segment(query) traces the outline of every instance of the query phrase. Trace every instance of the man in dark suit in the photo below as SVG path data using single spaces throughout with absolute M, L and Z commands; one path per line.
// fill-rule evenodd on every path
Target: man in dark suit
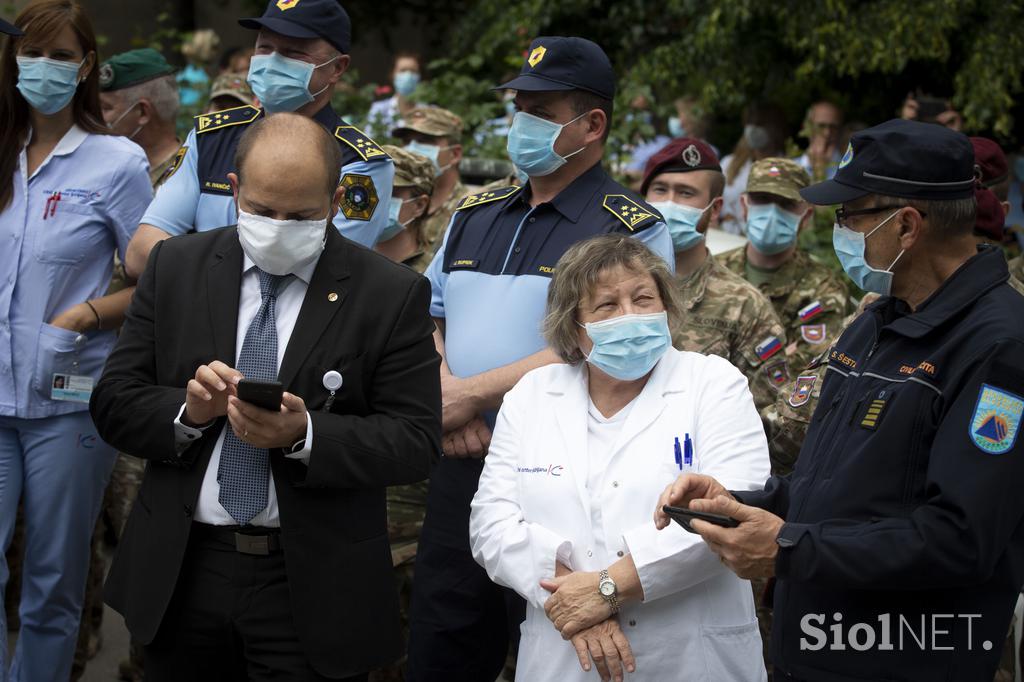
M 142 276 L 119 341 L 92 396 L 91 413 L 104 440 L 150 462 L 106 585 L 106 601 L 123 615 L 134 638 L 145 644 L 146 680 L 366 679 L 365 672 L 395 659 L 400 653 L 398 613 L 386 530 L 385 486 L 423 481 L 440 453 L 439 358 L 434 349 L 427 280 L 342 237 L 328 223 L 344 193 L 336 188 L 342 158 L 322 127 L 298 115 L 283 114 L 254 123 L 240 142 L 231 181 L 239 212 L 238 225 L 164 241 L 155 247 Z M 238 381 L 279 381 L 285 387 L 279 410 L 266 410 L 238 399 Z

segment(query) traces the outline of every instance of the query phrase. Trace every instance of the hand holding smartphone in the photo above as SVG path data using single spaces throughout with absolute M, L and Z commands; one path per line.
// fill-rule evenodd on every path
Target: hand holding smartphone
M 283 394 L 283 385 L 279 382 L 265 382 L 242 379 L 237 386 L 237 397 L 243 401 L 273 412 L 280 412 Z
M 690 520 L 697 519 L 705 521 L 721 527 L 730 528 L 734 528 L 739 525 L 739 521 L 731 517 L 723 515 L 664 505 L 662 508 L 663 512 L 679 524 L 687 531 L 693 533 L 697 532 L 690 527 Z

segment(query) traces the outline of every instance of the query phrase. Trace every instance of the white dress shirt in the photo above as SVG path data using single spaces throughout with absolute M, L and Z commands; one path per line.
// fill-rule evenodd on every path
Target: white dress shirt
M 311 278 L 318 259 L 296 271 L 278 290 L 275 317 L 278 341 L 277 348 L 277 365 L 280 366 L 289 342 Z M 219 486 L 217 475 L 226 431 L 230 426 L 225 423 L 212 452 L 203 480 L 194 517 L 194 521 L 214 525 L 238 525 L 219 502 Z M 248 255 L 244 255 L 236 334 L 236 365 L 248 327 L 261 306 L 262 300 L 258 276 L 254 263 Z M 268 527 L 281 527 L 273 474 L 271 470 L 266 508 L 253 518 L 249 525 Z M 180 421 L 184 408 L 184 404 L 175 421 L 175 437 L 181 451 L 202 435 L 202 430 L 189 427 Z M 284 456 L 308 462 L 312 446 L 312 422 L 307 418 L 305 445 L 300 451 Z

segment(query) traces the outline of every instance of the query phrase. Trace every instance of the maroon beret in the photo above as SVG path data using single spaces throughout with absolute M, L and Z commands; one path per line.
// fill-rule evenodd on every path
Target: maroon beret
M 999 243 L 1003 242 L 1004 234 L 1005 216 L 1002 204 L 991 190 L 982 187 L 975 190 L 975 197 L 977 206 L 975 227 L 974 231 Z
M 651 181 L 659 174 L 669 172 L 686 172 L 700 170 L 712 170 L 722 172 L 719 160 L 713 149 L 704 141 L 694 138 L 679 138 L 671 141 L 663 148 L 651 157 L 646 164 L 641 189 L 641 194 L 645 194 Z
M 975 158 L 975 173 L 985 187 L 990 187 L 1006 179 L 1008 175 L 1008 162 L 1005 154 L 997 143 L 989 139 L 981 137 L 971 137 L 970 140 L 974 148 Z

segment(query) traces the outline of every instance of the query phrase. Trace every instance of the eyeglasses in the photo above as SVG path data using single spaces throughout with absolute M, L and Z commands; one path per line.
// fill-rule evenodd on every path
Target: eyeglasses
M 902 208 L 906 208 L 906 206 L 887 205 L 875 207 L 853 210 L 848 210 L 842 207 L 835 210 L 835 220 L 838 225 L 845 228 L 849 227 L 847 223 L 849 218 L 861 215 L 868 215 L 890 210 L 898 210 Z M 917 212 L 924 218 L 927 214 L 922 211 Z

